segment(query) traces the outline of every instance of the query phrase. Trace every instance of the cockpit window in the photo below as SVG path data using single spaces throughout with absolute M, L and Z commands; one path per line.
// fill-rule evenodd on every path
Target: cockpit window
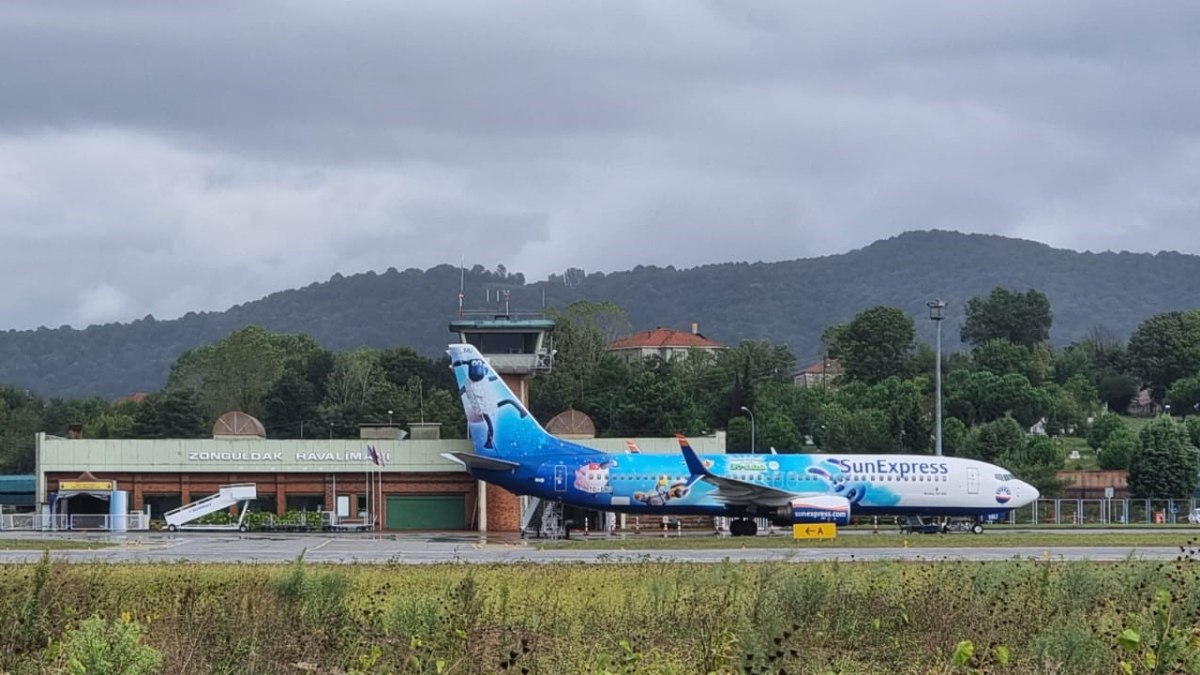
M 1014 476 L 1010 473 L 995 473 L 995 479 L 1002 482 L 1014 480 Z

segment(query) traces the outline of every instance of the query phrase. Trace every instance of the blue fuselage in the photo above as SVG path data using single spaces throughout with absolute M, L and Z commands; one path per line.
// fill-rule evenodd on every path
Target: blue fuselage
M 798 496 L 825 495 L 844 497 L 850 504 L 853 515 L 949 515 L 994 516 L 1029 503 L 1037 492 L 998 467 L 973 460 L 924 456 L 799 454 L 795 455 L 725 455 L 701 456 L 711 473 Z M 514 471 L 471 470 L 477 478 L 498 484 L 517 494 L 531 495 L 584 508 L 638 514 L 744 516 L 771 516 L 787 503 L 786 497 L 776 503 L 731 503 L 721 498 L 718 488 L 690 473 L 681 455 L 614 454 L 525 456 Z

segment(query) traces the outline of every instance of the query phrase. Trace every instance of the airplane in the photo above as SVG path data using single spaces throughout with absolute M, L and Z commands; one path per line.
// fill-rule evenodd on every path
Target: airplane
M 635 441 L 631 439 L 626 439 L 626 450 L 627 454 L 640 454 L 640 450 Z
M 973 518 L 973 532 L 982 533 L 982 523 L 1034 502 L 1039 491 L 1001 467 L 973 459 L 920 455 L 829 453 L 789 454 L 699 454 L 680 436 L 680 455 L 612 454 L 549 435 L 472 344 L 450 344 L 448 351 L 464 408 L 474 452 L 450 452 L 442 455 L 464 465 L 472 476 L 520 495 L 529 495 L 587 509 L 656 516 L 701 515 L 731 517 L 730 535 L 751 536 L 757 533 L 756 519 L 765 518 L 778 525 L 829 523 L 847 525 L 851 516 L 896 515 L 916 519 L 944 516 Z

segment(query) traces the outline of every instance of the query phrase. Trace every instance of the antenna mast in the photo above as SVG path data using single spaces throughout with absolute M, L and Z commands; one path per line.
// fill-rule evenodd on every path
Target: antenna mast
M 464 315 L 464 309 L 463 305 L 464 301 L 465 275 L 465 260 L 460 258 L 460 287 L 458 295 L 458 313 L 460 321 Z

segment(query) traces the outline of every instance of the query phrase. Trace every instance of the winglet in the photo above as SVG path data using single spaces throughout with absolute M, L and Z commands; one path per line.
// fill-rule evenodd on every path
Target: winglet
M 704 476 L 711 475 L 685 437 L 681 434 L 677 434 L 677 438 L 680 444 L 682 453 L 686 464 L 690 473 L 695 476 Z

